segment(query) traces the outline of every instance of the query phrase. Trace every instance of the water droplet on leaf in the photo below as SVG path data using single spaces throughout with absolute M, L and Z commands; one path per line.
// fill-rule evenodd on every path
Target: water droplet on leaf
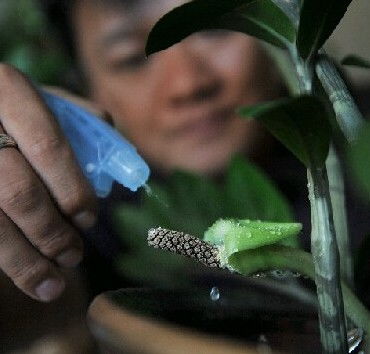
M 211 291 L 210 292 L 210 299 L 213 301 L 218 301 L 220 297 L 220 292 L 218 288 L 219 287 L 212 287 Z

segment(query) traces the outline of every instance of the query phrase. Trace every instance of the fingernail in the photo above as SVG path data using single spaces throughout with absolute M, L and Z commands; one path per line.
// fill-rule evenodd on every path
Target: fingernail
M 60 255 L 56 257 L 56 260 L 58 264 L 64 267 L 72 268 L 75 267 L 81 262 L 82 258 L 82 253 L 80 250 L 73 248 L 75 249 L 70 249 L 61 253 Z
M 41 301 L 48 302 L 53 300 L 59 297 L 63 291 L 65 287 L 65 283 L 62 279 L 50 278 L 49 278 L 36 287 L 35 292 L 38 297 Z
M 77 227 L 84 229 L 88 229 L 94 226 L 96 222 L 96 215 L 89 211 L 84 211 L 78 214 L 74 217 L 74 221 Z

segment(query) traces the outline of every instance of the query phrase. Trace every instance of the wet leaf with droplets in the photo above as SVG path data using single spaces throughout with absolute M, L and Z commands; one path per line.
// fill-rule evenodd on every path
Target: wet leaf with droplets
M 296 235 L 301 231 L 302 227 L 301 223 L 285 223 L 269 222 L 257 220 L 238 220 L 230 219 L 228 220 L 220 219 L 213 224 L 205 233 L 204 237 L 204 241 L 208 242 L 214 245 L 220 246 L 221 258 L 227 262 L 228 258 L 234 254 L 240 252 L 247 250 L 254 249 L 264 246 L 274 244 Z

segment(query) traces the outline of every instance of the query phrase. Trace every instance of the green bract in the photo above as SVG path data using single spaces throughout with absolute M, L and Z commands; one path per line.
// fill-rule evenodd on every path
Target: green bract
M 220 247 L 220 257 L 223 264 L 228 266 L 230 257 L 237 253 L 277 243 L 285 239 L 289 239 L 298 235 L 302 228 L 301 223 L 287 223 L 263 222 L 259 220 L 238 220 L 230 219 L 228 220 L 220 219 L 213 224 L 204 234 L 204 241 Z

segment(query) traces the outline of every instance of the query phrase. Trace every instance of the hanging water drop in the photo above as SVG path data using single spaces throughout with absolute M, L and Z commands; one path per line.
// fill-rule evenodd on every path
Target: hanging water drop
M 219 287 L 212 287 L 211 291 L 210 292 L 210 299 L 213 301 L 218 301 L 220 297 L 220 292 L 218 288 Z
M 265 335 L 263 334 L 261 334 L 258 339 L 259 342 L 262 343 L 267 344 L 268 342 L 268 341 Z

